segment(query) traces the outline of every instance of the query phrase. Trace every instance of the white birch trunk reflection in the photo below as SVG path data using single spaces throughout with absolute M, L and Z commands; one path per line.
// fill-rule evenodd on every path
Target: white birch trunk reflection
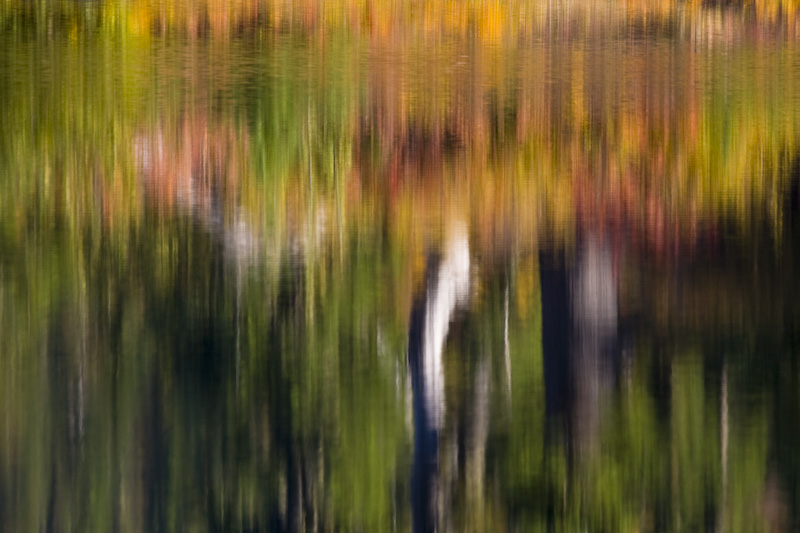
M 415 531 L 435 531 L 440 520 L 436 515 L 439 482 L 438 473 L 438 457 L 439 433 L 442 428 L 445 406 L 445 387 L 442 354 L 450 323 L 457 308 L 465 304 L 469 293 L 469 278 L 470 264 L 467 231 L 464 225 L 454 225 L 446 240 L 442 258 L 437 268 L 435 259 L 429 259 L 427 267 L 427 279 L 425 292 L 421 301 L 417 301 L 412 312 L 408 354 L 412 385 L 414 428 L 414 460 L 412 480 L 412 510 Z

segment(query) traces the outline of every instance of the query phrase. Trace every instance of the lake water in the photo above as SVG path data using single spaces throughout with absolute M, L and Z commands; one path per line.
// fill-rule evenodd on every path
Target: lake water
M 800 529 L 800 252 L 800 7 L 794 0 L 768 0 L 720 5 L 632 0 L 527 1 L 369 0 L 0 1 L 0 528 L 4 531 L 795 531 Z

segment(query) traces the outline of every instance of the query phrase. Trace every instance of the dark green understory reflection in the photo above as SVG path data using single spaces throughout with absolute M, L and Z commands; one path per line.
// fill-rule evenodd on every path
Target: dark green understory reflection
M 514 27 L 525 2 L 448 9 L 434 2 L 418 29 L 413 14 L 350 2 L 351 11 L 308 7 L 287 14 L 268 3 L 165 7 L 160 2 L 19 4 L 0 0 L 0 398 L 0 529 L 14 531 L 792 531 L 800 529 L 800 364 L 800 312 L 793 293 L 800 271 L 800 58 L 794 42 L 793 3 L 756 1 L 756 9 L 649 5 L 592 19 L 590 5 L 549 18 L 536 11 Z
M 270 271 L 259 265 L 245 267 L 227 259 L 220 238 L 184 216 L 146 225 L 130 236 L 131 256 L 120 257 L 104 235 L 92 246 L 66 241 L 61 233 L 4 254 L 4 339 L 2 498 L 4 523 L 16 529 L 54 528 L 143 530 L 224 529 L 507 529 L 675 530 L 715 528 L 758 531 L 794 527 L 796 523 L 798 378 L 795 350 L 797 322 L 789 289 L 797 254 L 775 257 L 774 245 L 793 249 L 793 240 L 760 247 L 740 241 L 691 265 L 667 267 L 629 256 L 617 259 L 610 242 L 587 234 L 572 252 L 549 248 L 482 265 L 477 279 L 465 233 L 458 233 L 424 260 L 426 274 L 410 311 L 394 308 L 399 273 L 382 231 L 359 236 L 347 258 L 321 258 L 311 269 L 296 257 Z M 623 288 L 635 279 L 643 290 L 632 303 Z M 700 312 L 720 299 L 728 308 Z M 653 303 L 659 289 L 671 295 Z

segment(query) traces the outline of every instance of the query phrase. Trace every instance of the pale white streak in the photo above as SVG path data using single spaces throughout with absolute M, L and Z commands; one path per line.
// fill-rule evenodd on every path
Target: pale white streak
M 590 336 L 607 337 L 611 335 L 616 331 L 617 321 L 617 300 L 616 285 L 613 272 L 613 262 L 609 248 L 598 243 L 595 238 L 589 237 L 582 248 L 577 265 L 573 288 L 573 301 L 574 319 L 581 332 Z
M 472 418 L 467 451 L 467 475 L 468 499 L 471 510 L 471 516 L 480 519 L 484 519 L 484 506 L 485 472 L 486 446 L 488 435 L 490 376 L 491 372 L 490 357 L 484 357 L 480 364 L 475 380 L 474 407 L 474 414 Z
M 422 360 L 424 401 L 433 427 L 440 428 L 444 409 L 444 377 L 442 365 L 442 352 L 453 314 L 457 307 L 464 305 L 468 299 L 470 264 L 468 239 L 466 227 L 462 224 L 454 226 L 446 241 L 443 259 L 429 293 L 426 305 L 422 345 Z
M 572 283 L 572 303 L 575 332 L 574 356 L 576 381 L 575 415 L 578 421 L 576 436 L 578 447 L 583 453 L 594 449 L 599 422 L 600 395 L 606 385 L 607 373 L 601 359 L 603 351 L 615 337 L 617 328 L 618 310 L 616 284 L 614 276 L 612 255 L 609 247 L 600 243 L 595 237 L 589 236 L 581 248 Z
M 248 223 L 242 209 L 238 206 L 232 222 L 225 220 L 221 209 L 216 203 L 199 197 L 191 171 L 192 167 L 190 154 L 186 154 L 186 161 L 177 170 L 178 176 L 175 180 L 179 185 L 176 191 L 177 205 L 183 210 L 190 213 L 210 231 L 220 236 L 223 243 L 225 257 L 240 266 L 253 263 L 257 259 L 262 238 L 259 232 Z M 165 142 L 161 131 L 157 131 L 151 138 L 139 134 L 134 141 L 134 146 L 137 168 L 146 181 L 152 182 L 167 178 L 162 174 L 167 171 Z M 320 212 L 317 218 L 317 234 L 324 231 L 324 213 Z
M 260 238 L 245 218 L 243 214 L 238 214 L 232 224 L 225 226 L 221 229 L 224 245 L 225 255 L 234 261 L 237 265 L 248 264 L 254 262 L 260 249 Z
M 507 392 L 509 396 L 509 402 L 511 397 L 511 372 L 510 351 L 508 327 L 509 327 L 509 293 L 508 280 L 506 283 L 504 303 L 504 355 L 507 383 Z

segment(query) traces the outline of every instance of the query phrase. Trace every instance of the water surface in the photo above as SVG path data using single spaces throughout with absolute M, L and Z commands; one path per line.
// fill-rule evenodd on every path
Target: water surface
M 776 0 L 737 6 L 623 2 L 476 3 L 298 2 L 0 2 L 0 528 L 11 531 L 236 531 L 241 530 L 452 531 L 790 531 L 800 529 L 800 312 L 794 292 L 800 269 L 800 54 L 794 3 Z

